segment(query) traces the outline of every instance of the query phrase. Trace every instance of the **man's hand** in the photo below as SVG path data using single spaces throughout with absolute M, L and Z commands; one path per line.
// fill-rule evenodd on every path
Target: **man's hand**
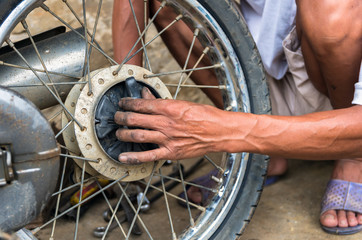
M 150 151 L 122 153 L 119 157 L 119 161 L 130 164 L 134 164 L 151 161 L 171 159 L 172 160 L 188 158 L 205 155 L 208 152 L 212 152 L 221 151 L 220 147 L 223 143 L 222 135 L 225 134 L 222 124 L 226 120 L 225 116 L 226 112 L 210 106 L 197 104 L 184 101 L 156 99 L 147 88 L 143 88 L 142 94 L 144 99 L 131 99 L 127 98 L 121 99 L 119 103 L 120 107 L 128 112 L 117 112 L 115 115 L 115 122 L 120 125 L 132 127 L 139 127 L 144 129 L 119 129 L 116 134 L 118 139 L 125 142 L 148 143 L 154 143 L 159 145 L 159 148 Z

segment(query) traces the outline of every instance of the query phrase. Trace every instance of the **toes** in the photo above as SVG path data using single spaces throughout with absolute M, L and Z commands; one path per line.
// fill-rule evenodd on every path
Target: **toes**
M 357 217 L 358 224 L 362 225 L 362 213 L 359 213 L 358 212 Z
M 357 226 L 358 225 L 357 216 L 356 218 L 356 213 L 351 211 L 348 211 L 347 214 L 348 225 L 351 227 Z
M 337 215 L 335 210 L 329 210 L 327 211 L 321 215 L 320 220 L 321 224 L 327 227 L 334 227 L 338 226 L 338 220 Z
M 348 224 L 346 211 L 342 210 L 339 210 L 337 214 L 338 218 L 338 226 L 341 227 L 348 227 Z
M 195 203 L 198 204 L 202 202 L 202 194 L 199 188 L 195 187 L 196 186 L 192 186 L 188 189 L 187 194 L 187 195 L 189 199 L 190 200 Z

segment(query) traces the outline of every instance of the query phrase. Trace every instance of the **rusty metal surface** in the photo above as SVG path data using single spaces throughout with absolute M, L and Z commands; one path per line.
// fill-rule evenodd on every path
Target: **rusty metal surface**
M 11 152 L 15 179 L 9 184 L 0 188 L 0 230 L 7 232 L 11 230 L 15 230 L 20 228 L 25 224 L 29 223 L 32 219 L 38 215 L 56 186 L 59 170 L 59 152 L 52 129 L 48 122 L 36 107 L 29 101 L 17 93 L 7 89 L 0 87 L 0 145 L 8 145 Z

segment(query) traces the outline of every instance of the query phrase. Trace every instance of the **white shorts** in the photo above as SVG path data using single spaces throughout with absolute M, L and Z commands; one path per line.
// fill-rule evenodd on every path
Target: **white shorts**
M 284 52 L 288 63 L 289 68 L 283 79 L 277 80 L 267 74 L 267 79 L 269 87 L 272 107 L 272 114 L 277 115 L 292 116 L 301 115 L 314 112 L 325 111 L 333 109 L 329 99 L 323 94 L 318 91 L 314 86 L 307 74 L 299 42 L 297 36 L 295 27 L 284 40 L 283 45 Z

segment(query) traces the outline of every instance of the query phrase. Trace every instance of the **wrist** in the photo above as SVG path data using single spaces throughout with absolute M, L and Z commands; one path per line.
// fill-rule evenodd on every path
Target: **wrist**
M 257 115 L 247 113 L 233 112 L 227 112 L 225 119 L 227 120 L 222 121 L 222 133 L 220 138 L 218 144 L 217 148 L 222 152 L 227 152 L 231 153 L 240 152 L 256 152 L 257 150 L 255 143 L 252 142 L 252 132 L 257 122 Z

